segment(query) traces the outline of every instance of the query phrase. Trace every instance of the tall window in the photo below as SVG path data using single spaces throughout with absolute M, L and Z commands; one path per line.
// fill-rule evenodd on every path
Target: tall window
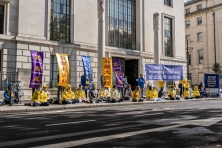
M 53 81 L 55 87 L 56 85 L 57 87 L 57 76 L 59 72 L 58 71 L 58 65 L 57 60 L 55 55 L 52 55 L 50 59 L 50 81 Z
M 203 50 L 199 50 L 198 52 L 199 58 L 199 64 L 203 64 Z
M 121 48 L 131 49 L 135 49 L 136 41 L 136 26 L 135 28 L 136 23 L 136 19 L 135 15 L 136 11 L 135 0 L 109 0 L 109 27 L 108 25 L 109 31 L 109 46 Z
M 188 9 L 185 9 L 186 14 L 190 13 L 190 8 L 186 8 Z
M 191 65 L 191 53 L 189 53 L 188 56 L 188 64 Z
M 0 5 L 0 34 L 3 34 L 4 30 L 4 6 Z
M 185 27 L 188 28 L 190 27 L 190 20 L 186 21 L 185 22 Z
M 197 18 L 197 25 L 201 25 L 202 23 L 202 17 L 198 17 L 200 18 Z
M 172 6 L 172 0 L 164 0 L 164 4 L 170 6 Z
M 200 4 L 196 6 L 197 11 L 202 9 L 202 4 Z
M 51 21 L 50 36 L 50 40 L 58 41 L 63 42 L 70 42 L 70 0 L 51 0 Z
M 192 73 L 189 73 L 188 76 L 188 80 L 191 80 L 192 82 Z
M 164 17 L 164 35 L 165 51 L 165 56 L 172 57 L 173 57 L 173 53 L 172 38 L 172 19 L 170 18 Z
M 197 33 L 197 41 L 199 42 L 203 41 L 203 37 L 202 33 Z

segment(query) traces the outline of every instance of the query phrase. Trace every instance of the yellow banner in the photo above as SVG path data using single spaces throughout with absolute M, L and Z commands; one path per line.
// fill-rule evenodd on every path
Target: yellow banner
M 56 53 L 57 60 L 58 64 L 59 74 L 59 81 L 58 86 L 66 86 L 68 84 L 69 80 L 69 64 L 68 55 L 66 54 L 60 54 Z
M 112 58 L 103 58 L 102 61 L 102 70 L 103 82 L 105 85 L 105 87 L 112 88 Z

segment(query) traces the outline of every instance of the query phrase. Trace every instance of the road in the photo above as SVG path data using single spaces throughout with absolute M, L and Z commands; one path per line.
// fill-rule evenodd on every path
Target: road
M 20 148 L 33 147 L 56 148 L 71 147 L 94 148 L 133 147 L 160 148 L 182 148 L 189 147 L 193 148 L 212 147 L 222 147 L 222 101 L 187 101 L 189 102 L 154 104 L 110 107 L 86 109 L 70 110 L 46 112 L 11 114 L 2 114 L 0 117 L 0 147 L 7 147 Z

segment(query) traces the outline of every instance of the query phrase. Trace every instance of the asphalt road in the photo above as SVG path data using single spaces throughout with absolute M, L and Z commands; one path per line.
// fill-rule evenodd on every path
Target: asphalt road
M 123 106 L 98 108 L 48 112 L 12 114 L 4 114 L 0 115 L 0 147 L 26 148 L 27 147 L 42 147 L 46 148 L 50 147 L 55 148 L 72 147 L 93 148 L 134 147 L 159 148 L 182 148 L 189 147 L 193 148 L 212 147 L 222 147 L 222 101 L 202 101 L 194 102 L 188 101 L 189 102 L 159 104 L 150 104 L 138 106 Z

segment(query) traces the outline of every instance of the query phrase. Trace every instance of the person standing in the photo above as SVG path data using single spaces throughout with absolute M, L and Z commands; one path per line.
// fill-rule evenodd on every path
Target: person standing
M 58 86 L 57 97 L 57 101 L 56 99 L 55 104 L 56 104 L 60 102 L 60 92 L 64 91 L 63 90 L 63 87 L 62 86 Z M 58 73 L 57 78 L 57 83 L 59 83 L 59 79 L 60 77 Z
M 141 92 L 141 98 L 143 98 L 143 92 L 145 81 L 144 77 L 143 79 L 143 74 L 140 74 L 140 78 L 138 80 L 138 86 L 140 86 Z
M 121 87 L 122 98 L 124 98 L 125 92 L 125 90 L 128 85 L 127 78 L 124 74 L 125 73 L 122 73 L 123 79 L 122 78 L 123 85 L 122 89 Z

